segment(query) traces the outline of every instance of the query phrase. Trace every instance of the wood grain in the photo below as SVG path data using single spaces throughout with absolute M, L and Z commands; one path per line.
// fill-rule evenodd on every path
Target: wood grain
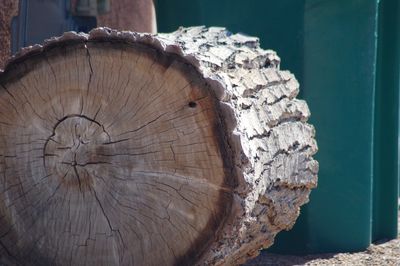
M 296 99 L 300 87 L 292 73 L 280 69 L 280 59 L 274 51 L 260 49 L 257 38 L 230 33 L 223 28 L 181 28 L 174 33 L 153 35 L 99 28 L 92 30 L 89 35 L 70 32 L 23 50 L 12 59 L 0 78 L 0 264 L 11 265 L 239 265 L 271 245 L 277 233 L 291 228 L 317 182 L 318 164 L 312 157 L 317 151 L 314 128 L 306 122 L 310 114 L 306 102 Z
M 61 264 L 66 261 L 71 265 L 158 265 L 187 264 L 197 257 L 189 253 L 196 249 L 196 254 L 212 239 L 230 206 L 230 188 L 225 181 L 224 165 L 215 132 L 217 123 L 215 98 L 197 73 L 175 56 L 162 55 L 147 46 L 108 42 L 91 42 L 54 48 L 24 62 L 26 68 L 19 78 L 2 84 L 3 89 L 0 95 L 1 153 L 3 178 L 1 184 L 0 201 L 5 203 L 1 208 L 0 231 L 3 255 L 8 254 L 22 264 Z M 7 73 L 11 79 L 15 73 Z

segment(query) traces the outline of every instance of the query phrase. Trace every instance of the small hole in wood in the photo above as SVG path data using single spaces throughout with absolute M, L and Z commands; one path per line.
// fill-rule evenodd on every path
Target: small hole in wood
M 191 108 L 195 108 L 197 105 L 197 103 L 192 101 L 190 102 L 189 102 L 188 106 Z

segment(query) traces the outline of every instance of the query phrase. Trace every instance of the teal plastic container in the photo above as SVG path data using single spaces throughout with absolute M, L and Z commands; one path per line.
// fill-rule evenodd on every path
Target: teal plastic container
M 306 99 L 312 114 L 310 121 L 316 128 L 319 151 L 315 157 L 320 163 L 319 181 L 318 188 L 311 193 L 310 202 L 301 209 L 301 214 L 293 229 L 279 234 L 274 245 L 267 251 L 289 254 L 304 254 L 330 252 L 357 251 L 365 249 L 372 241 L 397 238 L 397 223 L 399 180 L 399 43 L 400 17 L 399 0 L 254 0 L 250 1 L 232 0 L 160 0 L 156 2 L 159 32 L 175 31 L 179 26 L 205 25 L 210 26 L 223 26 L 233 32 L 239 32 L 260 37 L 261 47 L 276 50 L 282 59 L 281 69 L 288 69 L 294 73 L 301 85 L 300 98 Z

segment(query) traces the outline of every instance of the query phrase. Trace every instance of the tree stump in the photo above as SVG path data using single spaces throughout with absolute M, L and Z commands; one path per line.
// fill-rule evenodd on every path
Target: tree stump
M 270 246 L 279 231 L 291 228 L 299 213 L 299 207 L 307 201 L 310 189 L 316 186 L 318 165 L 312 156 L 317 150 L 313 127 L 306 123 L 310 113 L 305 102 L 296 98 L 299 87 L 293 75 L 278 68 L 280 60 L 274 51 L 260 49 L 258 39 L 237 34 L 232 35 L 223 28 L 180 28 L 175 33 L 155 35 L 116 31 L 104 28 L 95 29 L 87 35 L 70 32 L 39 45 L 24 49 L 11 59 L 0 77 L 0 168 L 0 264 L 13 265 L 237 265 L 258 254 L 260 249 Z

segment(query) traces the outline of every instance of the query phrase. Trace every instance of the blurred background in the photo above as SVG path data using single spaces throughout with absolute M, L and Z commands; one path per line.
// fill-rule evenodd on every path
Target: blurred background
M 399 107 L 400 5 L 398 0 L 253 0 L 249 1 L 233 0 L 159 0 L 154 2 L 147 0 L 0 0 L 0 69 L 4 66 L 5 59 L 22 47 L 42 42 L 47 38 L 60 35 L 65 31 L 73 30 L 86 32 L 97 26 L 105 26 L 125 30 L 171 32 L 182 26 L 204 25 L 225 27 L 230 31 L 259 37 L 262 48 L 275 50 L 282 59 L 281 68 L 293 72 L 301 84 L 299 98 L 306 99 L 312 114 L 310 121 L 316 128 L 319 151 L 315 157 L 320 163 L 319 181 L 318 188 L 311 193 L 310 202 L 301 208 L 301 214 L 293 229 L 279 234 L 274 245 L 267 251 L 286 254 L 302 254 L 357 251 L 366 249 L 372 242 L 396 238 L 398 234 L 399 158 Z

